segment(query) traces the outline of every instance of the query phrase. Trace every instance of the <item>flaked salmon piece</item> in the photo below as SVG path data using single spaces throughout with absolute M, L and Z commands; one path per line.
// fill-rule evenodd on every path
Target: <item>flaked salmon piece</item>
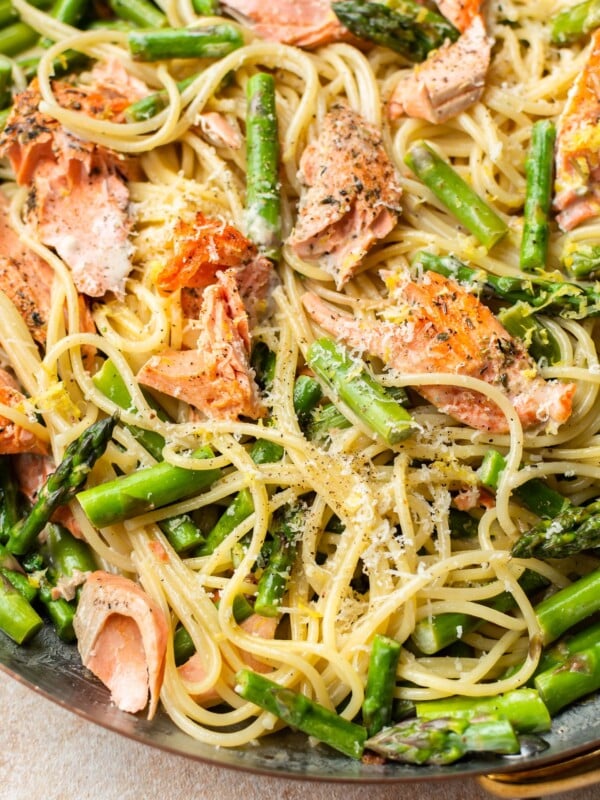
M 335 309 L 313 293 L 304 294 L 303 301 L 310 316 L 326 331 L 352 348 L 380 358 L 388 369 L 400 373 L 449 373 L 477 378 L 499 389 L 511 402 L 524 428 L 555 427 L 566 421 L 571 413 L 575 384 L 544 380 L 522 342 L 509 334 L 485 305 L 456 282 L 436 273 L 427 273 L 419 282 L 408 280 L 394 287 L 393 279 L 387 278 L 393 305 L 378 322 L 362 322 Z M 456 386 L 415 386 L 418 392 L 440 410 L 475 429 L 497 433 L 508 433 L 508 421 L 500 408 L 481 393 Z
M 255 612 L 240 623 L 240 628 L 250 635 L 264 639 L 270 640 L 275 638 L 275 634 L 279 621 L 278 617 L 266 617 Z M 265 673 L 272 671 L 273 667 L 250 652 L 244 650 L 242 653 L 244 662 L 248 667 L 256 672 Z
M 440 13 L 447 19 L 462 33 L 470 26 L 474 19 L 480 12 L 482 4 L 482 0 L 436 0 L 436 4 Z
M 241 297 L 233 270 L 217 272 L 216 281 L 204 290 L 200 317 L 199 333 L 196 348 L 187 350 L 167 350 L 150 358 L 138 373 L 140 383 L 188 403 L 211 419 L 236 419 L 242 416 L 256 419 L 267 413 L 260 399 L 250 362 L 250 333 L 248 316 Z
M 48 319 L 50 312 L 50 301 L 53 271 L 49 265 L 35 253 L 23 244 L 17 234 L 9 224 L 9 204 L 4 194 L 0 191 L 0 288 L 16 307 L 35 341 L 42 346 L 45 346 Z
M 486 76 L 490 61 L 493 41 L 487 34 L 482 16 L 477 14 L 456 42 L 446 43 L 431 53 L 425 61 L 416 65 L 408 75 L 400 80 L 390 98 L 388 108 L 389 117 L 394 120 L 403 115 L 436 123 L 445 122 L 468 108 L 479 100 L 485 88 Z
M 332 9 L 330 0 L 273 0 L 269 3 L 262 0 L 225 0 L 223 6 L 235 16 L 250 24 L 255 33 L 265 39 L 301 47 L 312 48 L 339 41 L 349 41 L 354 43 L 358 41 L 339 20 Z
M 111 691 L 111 698 L 117 707 L 134 714 L 148 706 L 148 718 L 152 719 L 156 710 L 163 678 L 169 626 L 162 609 L 138 584 L 125 577 L 99 570 L 89 574 L 81 592 L 74 622 L 78 648 L 84 666 L 91 670 Z
M 45 442 L 41 441 L 30 431 L 22 427 L 11 420 L 0 415 L 0 455 L 12 455 L 24 453 L 39 454 L 47 454 L 47 446 Z M 18 406 L 24 402 L 25 396 L 20 390 L 17 382 L 11 374 L 4 369 L 0 368 L 0 401 L 3 405 L 13 407 Z
M 600 138 L 600 79 L 600 27 L 592 34 L 589 54 L 585 64 L 570 90 L 563 110 L 557 122 L 555 194 L 553 205 L 558 212 L 556 220 L 563 231 L 571 230 L 587 219 L 600 214 L 600 149 L 598 145 Z
M 129 239 L 132 222 L 129 211 L 129 195 L 124 175 L 127 170 L 127 160 L 107 148 L 82 139 L 68 131 L 54 118 L 40 111 L 41 94 L 35 78 L 28 87 L 15 98 L 15 104 L 0 138 L 0 156 L 8 157 L 18 184 L 30 186 L 28 221 L 37 231 L 42 242 L 54 248 L 71 269 L 77 290 L 95 297 L 104 295 L 108 290 L 123 295 L 125 280 L 131 269 L 132 246 Z M 116 91 L 116 73 L 110 88 L 103 92 L 96 86 L 82 84 L 75 86 L 64 81 L 53 81 L 52 88 L 57 101 L 64 107 L 98 118 L 118 120 L 126 106 L 140 95 L 127 85 L 123 92 Z
M 242 136 L 240 131 L 232 125 L 230 121 L 222 114 L 218 112 L 205 112 L 198 115 L 197 121 L 204 137 L 212 144 L 218 147 L 228 147 L 232 149 L 240 149 L 242 144 Z
M 186 685 L 186 687 L 194 701 L 205 707 L 218 703 L 221 699 L 219 694 L 214 687 L 203 691 L 199 691 L 194 687 L 204 682 L 207 672 L 201 653 L 195 652 L 186 662 L 180 665 L 177 669 L 179 676 Z
M 156 277 L 156 284 L 160 291 L 167 292 L 182 289 L 181 302 L 184 316 L 191 319 L 199 318 L 204 289 L 215 282 L 219 271 L 232 270 L 239 288 L 242 300 L 251 318 L 255 318 L 264 304 L 273 276 L 272 264 L 268 259 L 259 255 L 257 247 L 236 228 L 215 217 L 208 217 L 198 211 L 193 224 L 181 220 L 176 224 L 173 235 L 173 255 Z
M 337 287 L 341 288 L 354 274 L 368 250 L 394 228 L 400 209 L 401 190 L 396 171 L 384 148 L 381 132 L 356 112 L 344 106 L 336 105 L 324 119 L 318 139 L 307 146 L 301 157 L 299 178 L 308 188 L 300 198 L 296 225 L 287 242 L 301 259 L 316 261 L 334 277 Z

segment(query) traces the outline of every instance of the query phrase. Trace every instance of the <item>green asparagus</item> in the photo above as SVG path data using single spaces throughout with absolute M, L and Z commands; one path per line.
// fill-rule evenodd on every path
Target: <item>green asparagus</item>
M 540 658 L 536 671 L 536 673 L 541 673 L 564 664 L 573 656 L 580 652 L 595 646 L 600 640 L 600 622 L 595 622 L 576 632 L 561 638 L 550 647 L 544 649 Z
M 314 409 L 316 408 L 322 397 L 322 390 L 320 384 L 312 377 L 308 375 L 299 375 L 294 384 L 293 401 L 295 411 L 301 426 L 306 425 Z
M 414 764 L 426 764 L 441 765 L 453 763 L 469 752 L 486 752 L 506 755 L 519 753 L 520 749 L 519 741 L 511 724 L 508 720 L 491 716 L 473 720 L 454 718 L 443 718 L 428 720 L 418 719 L 405 721 L 383 730 L 365 742 L 366 749 L 372 750 L 388 759 Z
M 271 74 L 260 72 L 250 77 L 247 86 L 246 135 L 246 233 L 264 255 L 274 260 L 278 259 L 281 246 L 281 205 L 279 185 L 279 149 L 277 115 L 275 101 L 275 81 Z
M 215 525 L 207 535 L 205 541 L 199 548 L 195 554 L 199 556 L 211 555 L 215 550 L 226 537 L 254 511 L 254 506 L 251 493 L 246 488 L 238 493 L 220 517 Z
M 144 97 L 128 106 L 125 111 L 125 117 L 130 122 L 136 122 L 146 120 L 151 118 L 167 107 L 169 100 L 167 90 L 162 90 Z M 183 80 L 177 83 L 177 88 L 180 94 L 197 79 L 198 74 L 194 74 Z
M 165 14 L 150 0 L 109 0 L 109 5 L 115 15 L 121 19 L 132 23 L 141 28 L 153 28 L 160 29 L 168 26 L 168 20 Z
M 394 0 L 394 2 L 375 2 L 367 3 L 356 0 L 347 0 L 343 2 L 332 2 L 332 8 L 339 20 L 353 33 L 360 38 L 391 49 L 413 62 L 423 62 L 430 52 L 438 48 L 446 41 L 452 42 L 458 40 L 459 32 L 449 21 L 439 14 L 412 0 Z
M 276 514 L 270 530 L 273 542 L 267 564 L 259 579 L 254 607 L 255 612 L 263 616 L 272 617 L 279 617 L 281 602 L 287 588 L 288 578 L 296 556 L 298 540 L 301 534 L 303 514 L 300 506 L 288 506 Z
M 78 494 L 78 501 L 91 522 L 99 528 L 114 524 L 192 496 L 207 488 L 220 477 L 220 469 L 188 469 L 165 462 L 161 462 L 155 465 L 90 488 Z M 213 457 L 213 451 L 208 447 L 203 447 L 193 452 L 191 457 L 199 459 Z
M 524 733 L 538 733 L 550 730 L 551 720 L 547 707 L 534 688 L 520 688 L 496 696 L 484 697 L 468 697 L 456 696 L 434 700 L 415 702 L 416 718 L 431 720 L 448 717 L 475 720 L 482 716 L 496 716 L 508 720 L 517 732 Z
M 567 8 L 556 15 L 552 21 L 551 40 L 554 44 L 565 45 L 575 42 L 581 39 L 600 25 L 600 0 L 588 0 Z
M 96 570 L 98 566 L 92 549 L 84 539 L 77 538 L 64 526 L 54 523 L 47 524 L 44 547 L 50 567 L 59 576 L 69 577 Z
M 475 630 L 483 624 L 483 620 L 479 617 L 457 612 L 448 612 L 442 614 L 425 617 L 417 622 L 411 635 L 411 640 L 420 652 L 429 655 L 436 653 L 444 649 L 467 634 Z M 525 570 L 519 580 L 519 585 L 528 596 L 532 596 L 548 585 L 547 580 L 537 573 L 531 570 Z M 515 601 L 513 595 L 506 590 L 490 601 L 486 601 L 485 605 L 504 613 L 515 607 Z
M 183 553 L 203 543 L 204 538 L 199 528 L 188 514 L 183 514 L 161 521 L 159 526 L 177 553 Z M 130 394 L 122 377 L 111 360 L 107 359 L 100 370 L 94 375 L 93 380 L 96 386 L 117 405 L 128 411 L 135 411 Z M 164 438 L 156 432 L 132 425 L 126 425 L 128 429 L 142 446 L 158 461 L 163 461 Z M 157 414 L 164 418 L 164 414 L 158 407 Z
M 585 506 L 568 506 L 557 515 L 549 519 L 543 519 L 527 531 L 521 534 L 512 549 L 512 555 L 522 558 L 563 558 L 600 545 L 600 499 Z
M 12 81 L 12 66 L 9 60 L 0 57 L 0 109 L 8 108 L 12 101 L 11 87 Z
M 235 690 L 243 698 L 280 718 L 287 724 L 355 759 L 361 759 L 367 734 L 365 727 L 349 721 L 312 700 L 304 695 L 283 687 L 265 677 L 244 668 L 235 675 Z
M 554 123 L 549 120 L 538 120 L 533 124 L 531 143 L 525 164 L 526 184 L 523 230 L 520 251 L 520 267 L 526 271 L 545 270 L 549 238 L 549 215 L 553 191 L 554 149 L 556 130 Z
M 0 29 L 0 54 L 8 56 L 16 56 L 34 46 L 39 40 L 39 35 L 37 31 L 22 21 L 18 21 Z
M 600 568 L 582 577 L 543 600 L 535 608 L 536 616 L 540 629 L 542 642 L 545 646 L 555 641 L 566 631 L 578 623 L 600 610 Z
M 39 492 L 36 501 L 26 517 L 15 524 L 12 529 L 7 544 L 7 549 L 17 555 L 25 554 L 32 548 L 38 535 L 43 529 L 56 509 L 72 500 L 85 483 L 93 466 L 106 449 L 118 420 L 118 414 L 97 421 L 91 425 L 67 447 L 62 460 L 55 471 L 46 480 Z
M 534 309 L 527 303 L 520 301 L 509 307 L 501 309 L 496 315 L 499 321 L 511 336 L 520 338 L 531 355 L 537 361 L 543 360 L 547 364 L 552 365 L 560 363 L 562 356 L 560 346 L 556 339 L 545 325 L 537 319 Z
M 332 430 L 342 430 L 351 427 L 351 423 L 338 409 L 333 403 L 328 403 L 323 405 L 316 407 L 310 417 L 307 427 L 307 435 L 310 440 L 315 441 L 322 441 L 326 439 Z
M 553 281 L 533 278 L 526 279 L 495 276 L 482 270 L 469 268 L 454 256 L 440 256 L 421 250 L 414 259 L 414 264 L 420 264 L 424 269 L 434 271 L 452 278 L 470 287 L 476 288 L 486 294 L 506 299 L 514 303 L 520 301 L 530 304 L 534 310 L 542 311 L 548 315 L 577 319 L 600 315 L 600 295 L 595 284 L 572 283 L 559 280 Z
M 8 539 L 12 530 L 19 519 L 18 490 L 16 484 L 11 463 L 10 456 L 0 456 L 0 543 L 5 543 Z
M 5 576 L 0 573 L 0 629 L 18 644 L 22 644 L 32 638 L 43 626 L 43 620 L 24 596 L 10 582 Z
M 596 274 L 600 271 L 600 246 L 591 244 L 586 242 L 567 242 L 563 248 L 561 255 L 561 261 L 566 270 L 576 279 L 581 279 L 591 275 Z
M 134 58 L 141 61 L 155 61 L 167 59 L 198 58 L 218 59 L 223 57 L 244 44 L 243 36 L 235 26 L 227 23 L 222 23 L 200 28 L 178 28 L 131 31 L 128 35 L 128 43 L 129 49 Z
M 414 433 L 416 429 L 415 424 L 410 414 L 377 382 L 364 363 L 352 357 L 343 346 L 330 339 L 322 338 L 313 342 L 307 351 L 307 362 L 333 395 L 332 399 L 339 398 L 376 433 L 389 445 L 396 444 Z
M 411 146 L 405 155 L 404 161 L 421 181 L 427 186 L 441 203 L 456 217 L 459 222 L 489 250 L 508 232 L 508 226 L 504 221 L 466 182 L 447 161 L 443 159 L 424 141 L 419 141 Z
M 13 587 L 17 589 L 29 603 L 33 603 L 38 595 L 38 589 L 25 573 L 17 569 L 9 569 L 5 567 L 0 567 L 0 573 L 11 583 Z
M 218 0 L 192 0 L 192 6 L 195 12 L 199 15 L 203 15 L 210 16 L 219 14 L 220 10 L 220 5 Z
M 401 644 L 395 640 L 377 633 L 372 642 L 362 713 L 363 723 L 367 729 L 368 736 L 372 737 L 382 729 L 390 725 L 392 718 L 393 696 L 396 683 L 396 672 L 401 650 Z
M 534 685 L 553 717 L 558 711 L 576 700 L 600 689 L 600 639 L 596 642 L 583 650 L 574 653 L 568 657 L 566 661 L 536 675 L 534 681 Z
M 68 642 L 72 642 L 76 639 L 73 627 L 73 620 L 75 615 L 76 609 L 74 604 L 68 601 L 63 597 L 53 597 L 52 584 L 46 579 L 42 579 L 40 584 L 38 596 L 43 605 L 48 616 L 54 627 L 58 636 L 63 641 Z
M 89 0 L 56 0 L 49 12 L 50 16 L 64 24 L 76 26 L 87 10 L 89 5 Z M 41 41 L 42 46 L 49 47 L 54 41 L 47 37 L 43 37 Z

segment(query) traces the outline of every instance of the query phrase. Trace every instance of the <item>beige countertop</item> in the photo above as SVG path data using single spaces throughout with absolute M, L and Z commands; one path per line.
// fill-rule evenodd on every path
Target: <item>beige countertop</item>
M 474 780 L 413 783 L 401 785 L 357 785 L 268 778 L 207 765 L 137 743 L 89 722 L 55 704 L 0 671 L 0 708 L 2 712 L 0 731 L 0 800 L 156 800 L 291 800 L 393 800 L 489 800 L 492 796 L 481 789 Z M 584 790 L 554 795 L 557 800 L 599 800 L 600 787 L 596 786 Z

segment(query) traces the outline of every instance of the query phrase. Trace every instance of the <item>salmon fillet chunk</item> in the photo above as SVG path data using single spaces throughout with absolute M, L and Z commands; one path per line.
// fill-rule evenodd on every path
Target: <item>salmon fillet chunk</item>
M 163 678 L 169 625 L 161 608 L 139 585 L 124 577 L 99 570 L 89 574 L 82 589 L 74 622 L 78 648 L 83 664 L 89 669 L 110 689 L 112 702 L 122 710 L 135 714 L 149 705 L 148 718 L 152 718 L 156 710 Z
M 487 35 L 482 16 L 476 15 L 456 42 L 446 44 L 431 53 L 425 61 L 415 66 L 408 76 L 399 81 L 389 100 L 388 112 L 391 119 L 396 119 L 404 115 L 429 121 L 433 123 L 442 123 L 454 117 L 478 101 L 484 91 L 486 76 L 490 61 L 492 41 Z
M 35 78 L 28 87 L 15 98 L 14 106 L 0 139 L 0 156 L 8 157 L 18 183 L 29 187 L 28 221 L 44 244 L 54 249 L 70 268 L 78 291 L 94 297 L 103 296 L 108 290 L 122 296 L 126 277 L 130 273 L 133 248 L 129 240 L 132 224 L 129 207 L 129 195 L 125 175 L 128 166 L 121 156 L 107 148 L 82 139 L 64 128 L 57 120 L 40 110 L 42 96 Z M 120 78 L 119 66 L 111 70 L 105 65 L 90 74 L 92 79 L 97 75 L 98 83 L 73 85 L 65 81 L 52 81 L 52 91 L 61 106 L 94 117 L 119 121 L 127 105 L 140 97 L 141 87 L 123 78 L 123 91 L 117 89 Z
M 240 294 L 234 269 L 217 272 L 215 282 L 204 290 L 199 316 L 199 334 L 195 348 L 180 350 L 168 349 L 150 358 L 138 373 L 140 383 L 188 403 L 209 418 L 235 420 L 242 416 L 257 419 L 266 413 L 260 398 L 250 363 L 250 335 L 248 315 Z
M 300 258 L 317 262 L 334 277 L 339 289 L 354 275 L 363 258 L 375 243 L 389 234 L 396 224 L 400 210 L 401 190 L 395 168 L 385 150 L 380 131 L 354 111 L 339 104 L 324 118 L 318 139 L 307 146 L 300 160 L 300 180 L 308 187 L 299 200 L 297 224 L 287 242 Z
M 600 83 L 598 79 L 600 67 L 600 28 L 592 34 L 589 54 L 583 69 L 572 86 L 557 124 L 556 149 L 556 167 L 554 209 L 558 212 L 557 221 L 562 230 L 569 231 L 587 219 L 600 214 L 600 151 L 598 144 L 600 137 Z
M 275 0 L 268 2 L 261 0 L 226 0 L 223 4 L 226 10 L 250 24 L 258 36 L 270 40 L 301 47 L 311 48 L 338 41 L 355 41 L 355 37 L 342 25 L 331 8 L 330 0 Z
M 350 347 L 381 359 L 388 370 L 399 373 L 449 373 L 477 378 L 500 390 L 511 402 L 524 428 L 529 429 L 558 426 L 570 417 L 575 384 L 544 380 L 522 342 L 509 334 L 486 306 L 459 284 L 437 273 L 427 273 L 421 281 L 405 280 L 396 283 L 395 278 L 388 276 L 391 303 L 376 322 L 364 322 L 337 310 L 313 293 L 304 294 L 303 301 L 308 312 L 321 328 Z M 415 386 L 420 394 L 440 410 L 475 429 L 497 433 L 508 433 L 507 418 L 497 405 L 481 393 L 458 386 Z

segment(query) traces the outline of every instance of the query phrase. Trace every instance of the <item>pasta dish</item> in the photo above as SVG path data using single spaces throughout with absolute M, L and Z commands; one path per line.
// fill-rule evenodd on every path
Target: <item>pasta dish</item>
M 596 3 L 528 2 L 222 2 L 142 0 L 139 20 L 125 0 L 71 10 L 14 0 L 10 27 L 32 34 L 23 47 L 7 43 L 0 66 L 6 87 L 0 147 L 0 293 L 3 610 L 17 600 L 19 576 L 31 590 L 32 628 L 15 633 L 16 611 L 1 628 L 25 646 L 43 619 L 67 619 L 58 633 L 78 646 L 83 662 L 107 685 L 118 708 L 153 715 L 158 705 L 189 736 L 218 747 L 241 747 L 288 724 L 352 756 L 446 762 L 479 748 L 471 735 L 476 726 L 501 726 L 508 739 L 482 749 L 518 753 L 520 733 L 543 734 L 563 706 L 600 687 L 593 667 L 600 511 L 598 314 L 600 251 L 596 67 L 600 58 Z M 549 681 L 577 673 L 575 658 L 587 680 L 570 694 Z M 450 736 L 454 751 L 422 744 L 435 727 Z M 514 698 L 518 712 L 501 710 Z

